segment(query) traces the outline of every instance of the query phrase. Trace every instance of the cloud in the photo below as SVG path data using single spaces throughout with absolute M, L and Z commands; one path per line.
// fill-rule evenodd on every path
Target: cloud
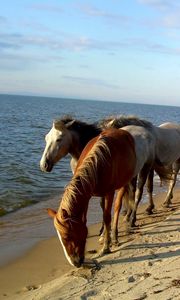
M 0 69 L 4 71 L 13 71 L 29 69 L 29 68 L 33 67 L 34 63 L 37 67 L 37 64 L 42 63 L 44 64 L 47 60 L 45 58 L 38 56 L 18 54 L 6 54 L 2 53 L 0 57 Z
M 59 55 L 49 54 L 39 54 L 39 52 L 34 54 L 33 53 L 29 53 L 29 51 L 26 52 L 16 51 L 11 52 L 8 46 L 8 51 L 1 50 L 1 42 L 0 44 L 0 70 L 7 71 L 12 71 L 30 69 L 39 67 L 39 65 L 44 66 L 48 63 L 54 63 L 52 62 L 58 63 L 64 61 L 63 57 Z
M 108 40 L 101 40 L 93 39 L 86 37 L 67 37 L 63 36 L 59 38 L 54 38 L 50 36 L 38 35 L 9 34 L 0 34 L 0 52 L 7 50 L 17 49 L 17 50 L 30 47 L 38 47 L 44 49 L 48 49 L 55 53 L 61 51 L 79 52 L 92 51 L 106 51 L 110 52 L 115 51 L 126 48 L 131 50 L 145 51 L 169 54 L 173 54 L 179 55 L 179 48 L 168 47 L 164 44 L 160 43 L 152 42 L 148 39 L 142 38 L 138 38 L 121 39 L 120 41 Z
M 66 80 L 80 84 L 84 84 L 89 86 L 90 85 L 100 86 L 102 87 L 115 89 L 119 89 L 119 85 L 111 84 L 105 80 L 93 78 L 89 77 L 91 78 L 80 77 L 68 76 L 63 76 L 62 78 Z
M 7 23 L 7 19 L 3 16 L 0 16 L 0 24 L 6 24 Z
M 21 39 L 22 35 L 20 34 L 7 34 L 1 33 L 0 36 L 0 50 L 5 49 L 15 49 L 20 48 L 20 45 L 18 41 Z
M 98 8 L 92 5 L 88 4 L 79 4 L 77 6 L 82 13 L 91 17 L 100 17 L 108 21 L 114 22 L 118 22 L 122 24 L 127 25 L 132 21 L 132 18 L 129 17 L 124 15 L 118 14 L 110 13 L 104 10 Z
M 170 10 L 175 9 L 180 7 L 180 5 L 179 0 L 138 0 L 139 3 L 151 6 L 152 7 L 159 10 Z
M 180 27 L 180 1 L 172 0 L 138 0 L 139 3 L 153 7 L 156 11 L 160 12 L 160 15 L 150 20 L 146 19 L 143 23 L 145 25 L 152 28 L 156 28 L 173 29 L 179 29 Z
M 33 4 L 29 7 L 34 10 L 43 11 L 57 13 L 63 13 L 63 10 L 61 6 L 59 5 L 48 4 L 42 3 L 44 4 L 40 3 L 35 3 L 37 4 Z
M 180 10 L 179 12 L 173 13 L 171 13 L 163 17 L 160 22 L 160 25 L 164 27 L 169 28 L 179 29 L 180 27 Z

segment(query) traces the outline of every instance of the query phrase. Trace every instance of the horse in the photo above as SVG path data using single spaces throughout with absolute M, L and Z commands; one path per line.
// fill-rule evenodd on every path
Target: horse
M 169 179 L 169 188 L 163 205 L 168 208 L 171 203 L 171 199 L 173 198 L 173 189 L 175 185 L 178 173 L 180 169 L 180 125 L 175 123 L 169 122 L 164 123 L 158 126 L 156 126 L 149 122 L 145 120 L 137 119 L 133 116 L 129 118 L 116 117 L 108 118 L 106 123 L 102 123 L 105 128 L 122 128 L 125 121 L 129 126 L 128 121 L 133 122 L 133 126 L 135 124 L 141 126 L 145 127 L 152 132 L 156 139 L 156 162 L 158 162 L 155 167 L 158 173 L 160 171 L 162 179 Z M 153 199 L 150 191 L 149 200 L 150 204 L 146 211 L 150 214 L 154 206 Z
M 135 143 L 136 161 L 136 166 L 134 174 L 131 182 L 133 194 L 134 205 L 129 206 L 127 212 L 126 219 L 129 223 L 131 227 L 135 226 L 136 218 L 136 213 L 138 205 L 142 197 L 143 191 L 144 186 L 147 180 L 147 188 L 149 196 L 150 197 L 152 193 L 152 187 L 153 175 L 152 170 L 155 160 L 156 141 L 154 136 L 150 129 L 152 127 L 147 123 L 145 127 L 133 125 L 125 126 L 120 129 L 130 133 L 133 138 Z M 114 216 L 112 228 L 112 239 L 114 243 L 118 243 L 118 229 L 117 231 L 119 214 L 121 208 L 123 197 L 126 191 L 122 192 L 118 194 L 115 200 L 114 211 Z
M 71 156 L 71 160 L 70 164 L 73 174 L 81 153 L 84 148 L 89 141 L 100 134 L 102 130 L 102 128 L 96 124 L 90 124 L 74 119 L 70 116 L 66 116 L 61 119 L 54 120 L 52 127 L 48 133 L 46 134 L 45 139 L 46 145 L 42 157 L 40 161 L 40 167 L 43 172 L 51 172 L 55 164 L 69 153 Z
M 172 122 L 167 122 L 162 124 L 158 127 L 156 127 L 157 145 L 157 154 L 156 154 L 160 162 L 161 166 L 163 166 L 166 168 L 165 172 L 171 174 L 171 176 L 169 176 L 169 186 L 164 203 L 162 204 L 166 207 L 170 207 L 168 206 L 172 203 L 171 200 L 173 197 L 173 189 L 175 185 L 178 173 L 180 169 L 180 124 L 170 123 Z
M 89 140 L 94 137 L 98 135 L 103 129 L 107 127 L 111 127 L 109 121 L 113 122 L 112 127 L 116 127 L 119 128 L 123 126 L 130 125 L 135 125 L 145 127 L 149 129 L 151 127 L 151 123 L 145 120 L 138 118 L 134 116 L 125 116 L 121 115 L 118 119 L 113 117 L 106 118 L 98 122 L 99 123 L 90 124 L 74 119 L 69 116 L 65 116 L 64 118 L 54 121 L 51 129 L 48 133 L 45 138 L 46 144 L 40 163 L 40 167 L 42 171 L 49 172 L 52 170 L 54 165 L 63 157 L 70 153 L 72 158 L 70 164 L 73 173 L 76 166 L 78 160 L 83 149 Z M 120 209 L 119 204 L 115 206 L 115 219 L 117 219 L 116 214 L 118 217 L 118 212 Z M 122 194 L 122 189 L 121 191 L 122 195 L 118 194 L 119 201 L 116 201 L 116 203 L 120 203 L 125 191 Z M 104 201 L 102 197 L 100 203 L 103 210 L 104 208 Z M 112 233 L 118 231 L 113 225 L 114 230 L 111 232 L 114 237 L 116 235 Z M 148 188 L 148 193 L 151 197 L 151 192 Z M 99 233 L 101 234 L 103 230 L 103 225 Z M 114 220 L 114 224 L 118 223 Z
M 49 208 L 48 211 L 49 215 L 54 218 L 54 225 L 64 250 L 65 255 L 69 263 L 74 266 L 79 267 L 83 264 L 87 232 L 86 219 L 89 200 L 93 195 L 105 197 L 105 205 L 103 214 L 103 218 L 105 226 L 105 232 L 104 243 L 100 253 L 100 255 L 110 252 L 110 236 L 111 210 L 115 191 L 120 189 L 129 184 L 134 175 L 137 163 L 136 161 L 135 144 L 134 139 L 129 132 L 119 129 L 107 129 L 96 137 L 90 140 L 83 150 L 78 161 L 74 174 L 63 195 L 59 208 L 57 212 Z
M 150 214 L 154 208 L 154 204 L 152 195 L 153 189 L 153 178 L 154 170 L 157 172 L 161 180 L 165 180 L 170 179 L 169 188 L 164 202 L 164 206 L 169 207 L 171 200 L 173 196 L 173 190 L 180 167 L 180 125 L 168 122 L 162 124 L 158 127 L 147 121 L 141 120 L 141 126 L 145 126 L 147 130 L 149 130 L 154 137 L 155 141 L 155 156 L 153 168 L 150 168 L 148 176 L 143 176 L 139 175 L 139 180 L 135 196 L 135 204 L 133 210 L 128 213 L 127 218 L 128 220 L 131 214 L 131 226 L 135 226 L 136 216 L 136 212 L 141 198 L 140 194 L 142 189 L 141 180 L 147 179 L 147 189 L 149 197 L 149 205 L 146 211 Z M 115 210 L 114 219 L 116 230 L 117 230 L 117 225 L 119 213 L 122 203 L 122 198 L 118 198 L 115 202 Z M 109 119 L 105 126 L 108 128 L 119 128 L 122 124 L 119 118 Z M 126 127 L 122 127 L 120 128 L 126 130 Z M 116 233 L 116 240 L 117 238 L 117 232 Z M 136 189 L 134 186 L 134 190 Z M 135 183 L 136 187 L 136 181 Z

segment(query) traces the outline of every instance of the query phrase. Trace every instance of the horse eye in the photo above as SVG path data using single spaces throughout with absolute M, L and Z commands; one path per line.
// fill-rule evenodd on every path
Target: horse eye
M 55 141 L 57 142 L 61 142 L 61 140 L 63 139 L 59 138 Z

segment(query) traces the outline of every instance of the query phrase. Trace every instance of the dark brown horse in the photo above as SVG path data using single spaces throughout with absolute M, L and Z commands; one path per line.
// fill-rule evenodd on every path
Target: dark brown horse
M 84 254 L 87 235 L 86 219 L 89 200 L 93 195 L 105 197 L 105 204 L 103 216 L 105 227 L 104 243 L 100 255 L 110 252 L 110 236 L 111 214 L 111 210 L 115 191 L 120 189 L 129 184 L 134 175 L 136 166 L 136 159 L 134 139 L 126 130 L 108 129 L 98 136 L 92 139 L 85 147 L 79 159 L 73 178 L 65 190 L 64 194 L 61 201 L 60 206 L 57 212 L 50 209 L 48 211 L 50 215 L 54 217 L 54 224 L 63 247 L 66 257 L 71 265 L 78 267 L 84 262 Z

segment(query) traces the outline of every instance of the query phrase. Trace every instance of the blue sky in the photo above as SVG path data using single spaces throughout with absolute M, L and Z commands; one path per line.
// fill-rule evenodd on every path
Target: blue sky
M 180 105 L 180 1 L 168 0 L 95 0 L 90 1 L 50 0 L 46 1 L 36 0 L 7 0 L 0 3 L 0 93 L 35 95 L 115 101 L 173 105 Z

